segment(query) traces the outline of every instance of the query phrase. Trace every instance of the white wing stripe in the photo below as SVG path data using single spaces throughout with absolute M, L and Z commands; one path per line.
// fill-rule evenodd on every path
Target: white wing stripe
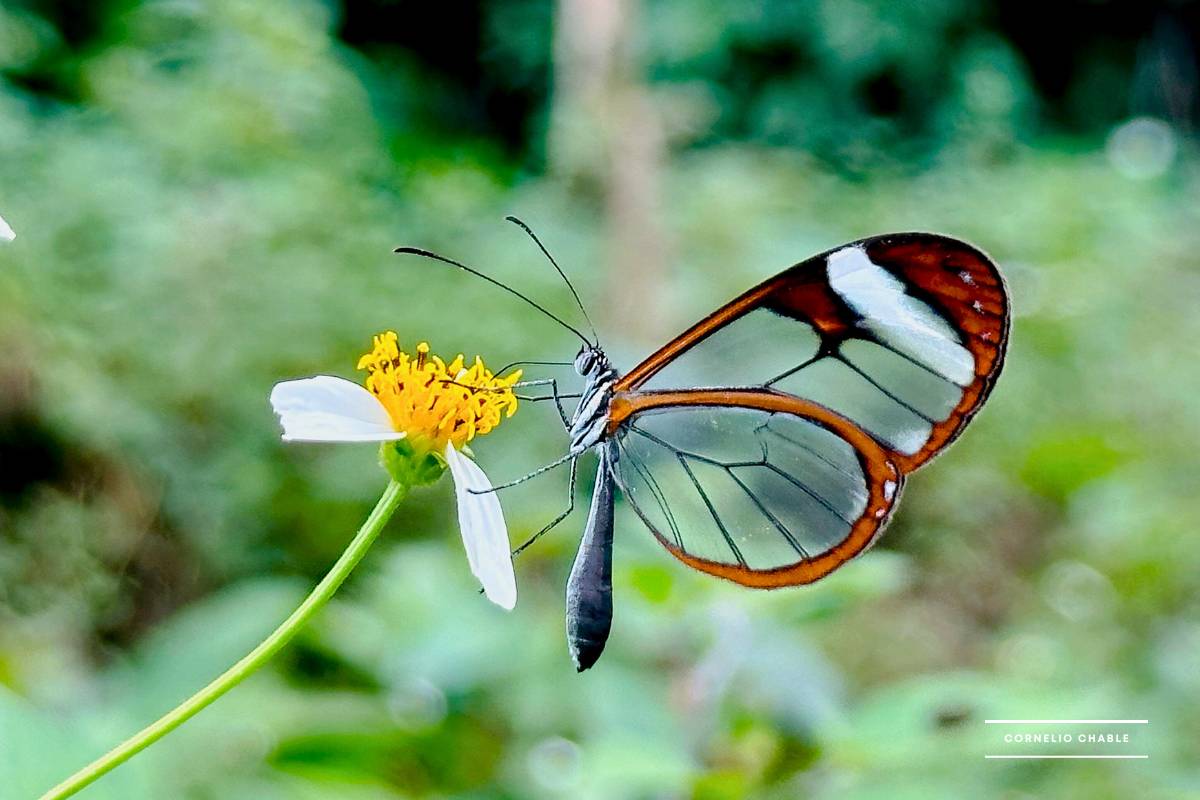
M 958 385 L 967 387 L 974 379 L 974 356 L 960 344 L 954 330 L 925 303 L 907 294 L 903 284 L 888 272 L 871 261 L 864 250 L 858 247 L 847 247 L 830 254 L 827 260 L 827 273 L 831 287 L 852 308 L 864 318 L 861 324 L 889 345 L 918 361 Z

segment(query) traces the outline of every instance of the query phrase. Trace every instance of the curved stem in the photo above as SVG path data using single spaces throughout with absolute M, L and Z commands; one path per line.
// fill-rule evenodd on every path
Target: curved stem
M 285 646 L 312 616 L 325 605 L 363 557 L 407 492 L 407 487 L 392 480 L 387 487 L 371 514 L 329 572 L 291 615 L 254 649 L 224 673 L 162 717 L 42 795 L 41 800 L 57 800 L 71 796 L 161 738 L 206 707 L 256 671 Z

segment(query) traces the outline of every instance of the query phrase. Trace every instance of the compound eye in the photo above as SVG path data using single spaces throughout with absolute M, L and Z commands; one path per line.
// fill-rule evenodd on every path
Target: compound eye
M 577 356 L 575 362 L 575 369 L 581 374 L 585 374 L 591 371 L 595 361 L 594 353 L 587 349 L 583 349 Z

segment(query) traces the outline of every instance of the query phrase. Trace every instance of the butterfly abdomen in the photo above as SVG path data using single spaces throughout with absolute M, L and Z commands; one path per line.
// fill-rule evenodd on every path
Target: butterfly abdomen
M 582 672 L 592 666 L 603 651 L 611 628 L 613 608 L 612 589 L 612 548 L 614 524 L 614 483 L 612 475 L 616 457 L 616 447 L 607 446 L 600 449 L 601 456 L 597 474 L 590 516 L 567 585 L 567 607 L 566 622 L 569 651 L 578 671 Z

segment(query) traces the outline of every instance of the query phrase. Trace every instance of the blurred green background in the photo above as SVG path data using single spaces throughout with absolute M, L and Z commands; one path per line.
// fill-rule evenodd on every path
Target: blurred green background
M 618 511 L 615 630 L 598 668 L 577 677 L 565 652 L 562 598 L 582 512 L 518 560 L 518 609 L 507 615 L 482 600 L 464 562 L 449 480 L 414 495 L 332 606 L 275 663 L 176 733 L 80 795 L 86 798 L 660 798 L 1200 798 L 1200 497 L 1195 443 L 1200 439 L 1200 165 L 1196 147 L 1199 5 L 1102 2 L 699 2 L 282 0 L 32 1 L 0 4 L 0 211 L 19 237 L 0 249 L 0 798 L 31 798 L 196 690 L 275 626 L 339 554 L 385 483 L 371 446 L 284 446 L 266 398 L 274 381 L 317 373 L 346 375 L 379 329 L 490 362 L 573 356 L 572 338 L 479 280 L 389 252 L 400 243 L 428 247 L 475 264 L 570 316 L 570 295 L 504 213 L 524 216 L 574 277 L 611 353 L 626 370 L 666 337 L 751 284 L 811 254 L 866 234 L 931 229 L 975 241 L 1004 266 L 1016 310 L 1008 365 L 988 409 L 951 453 L 911 480 L 897 519 L 874 550 L 814 587 L 759 594 L 690 572 L 662 552 L 625 507 Z M 1149 718 L 1137 735 L 1149 761 L 985 762 L 999 735 L 984 718 Z M 529 404 L 475 450 L 496 482 L 557 457 L 566 442 L 552 409 Z M 514 542 L 546 523 L 564 503 L 565 475 L 553 474 L 503 496 Z

